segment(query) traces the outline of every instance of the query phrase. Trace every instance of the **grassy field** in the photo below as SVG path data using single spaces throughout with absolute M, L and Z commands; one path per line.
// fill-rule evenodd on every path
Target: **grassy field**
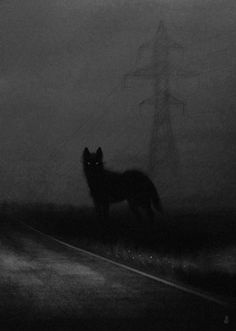
M 12 205 L 2 204 L 1 211 L 1 218 L 18 220 L 22 220 L 39 229 L 81 247 L 115 260 L 165 278 L 190 285 L 215 294 L 222 297 L 230 298 L 234 301 L 236 297 L 236 222 L 235 213 L 227 211 L 192 213 L 185 214 L 181 212 L 172 211 L 169 217 L 157 217 L 155 224 L 151 226 L 147 221 L 139 224 L 125 206 L 121 209 L 114 208 L 112 212 L 108 223 L 103 225 L 98 222 L 92 208 L 86 207 L 77 208 L 70 206 L 42 205 Z

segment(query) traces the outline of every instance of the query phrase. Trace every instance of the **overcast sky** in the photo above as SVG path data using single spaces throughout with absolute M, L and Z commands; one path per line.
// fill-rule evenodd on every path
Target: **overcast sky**
M 170 84 L 172 92 L 186 102 L 185 115 L 178 106 L 171 109 L 173 130 L 178 148 L 181 167 L 185 182 L 183 195 L 203 194 L 209 196 L 222 192 L 234 202 L 235 178 L 235 129 L 236 9 L 235 0 L 134 0 L 36 0 L 1 0 L 0 5 L 1 55 L 0 69 L 1 143 L 1 163 L 0 198 L 11 200 L 44 200 L 82 204 L 88 201 L 88 194 L 81 167 L 81 152 L 86 145 L 92 150 L 99 146 L 103 147 L 107 164 L 114 168 L 136 167 L 146 169 L 148 148 L 153 112 L 152 107 L 139 111 L 138 103 L 151 94 L 151 85 L 146 82 L 132 82 L 129 89 L 122 89 L 122 77 L 135 67 L 138 46 L 154 37 L 161 19 L 163 20 L 170 36 L 184 47 L 183 51 L 172 55 L 173 66 L 182 66 L 196 75 L 185 79 L 172 77 Z M 165 196 L 176 194 L 174 188 L 172 192 L 163 192 Z

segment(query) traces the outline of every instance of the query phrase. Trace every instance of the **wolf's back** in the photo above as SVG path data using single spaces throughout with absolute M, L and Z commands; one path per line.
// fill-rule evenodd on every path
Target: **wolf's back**
M 148 192 L 148 196 L 149 196 L 154 207 L 157 211 L 162 213 L 164 212 L 159 195 L 155 186 L 151 180 L 147 175 L 142 172 L 138 170 L 128 170 L 124 172 L 123 177 L 125 181 L 125 183 L 129 184 L 130 187 L 132 187 L 132 192 L 136 192 L 140 191 L 144 191 Z

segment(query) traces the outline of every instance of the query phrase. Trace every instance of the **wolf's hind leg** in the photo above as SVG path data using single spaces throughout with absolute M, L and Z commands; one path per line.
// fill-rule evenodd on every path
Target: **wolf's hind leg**
M 152 225 L 154 222 L 155 214 L 152 208 L 151 203 L 150 203 L 146 205 L 145 208 L 145 209 L 148 219 L 151 223 Z
M 135 203 L 128 201 L 129 206 L 131 210 L 135 216 L 138 221 L 141 222 L 142 220 L 142 216 L 139 209 L 138 210 L 138 205 L 135 204 Z

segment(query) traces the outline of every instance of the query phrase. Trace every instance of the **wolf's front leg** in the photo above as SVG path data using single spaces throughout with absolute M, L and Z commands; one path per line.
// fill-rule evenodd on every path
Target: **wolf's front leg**
M 103 211 L 103 219 L 105 223 L 108 219 L 109 217 L 109 206 L 110 208 L 109 203 L 103 203 L 102 209 Z
M 99 222 L 105 223 L 107 220 L 109 216 L 109 203 L 99 203 L 95 202 L 95 209 L 97 218 Z
M 102 205 L 103 204 L 97 203 L 95 200 L 94 203 L 96 216 L 98 220 L 98 221 L 102 221 L 103 216 Z

